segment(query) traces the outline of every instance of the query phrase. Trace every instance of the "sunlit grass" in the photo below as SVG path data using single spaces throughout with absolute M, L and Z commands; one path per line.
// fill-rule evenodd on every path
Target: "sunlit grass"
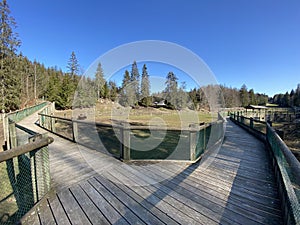
M 217 114 L 204 111 L 182 110 L 173 110 L 162 108 L 154 108 L 150 107 L 148 108 L 140 107 L 135 109 L 133 108 L 125 108 L 119 105 L 110 103 L 107 104 L 103 103 L 102 104 L 98 103 L 95 109 L 93 108 L 87 109 L 87 108 L 79 110 L 79 113 L 81 110 L 83 114 L 87 115 L 87 120 L 93 120 L 104 123 L 111 124 L 113 120 L 126 121 L 134 125 L 146 125 L 158 123 L 154 121 L 163 121 L 162 123 L 169 128 L 178 129 L 187 128 L 191 124 L 208 123 L 217 120 Z M 68 118 L 73 118 L 77 119 L 78 113 L 73 113 L 70 109 L 65 111 L 56 111 L 56 116 Z

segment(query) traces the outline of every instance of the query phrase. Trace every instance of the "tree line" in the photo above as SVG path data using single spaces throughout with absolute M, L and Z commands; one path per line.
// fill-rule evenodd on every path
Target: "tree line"
M 300 107 L 300 84 L 298 84 L 296 88 L 297 89 L 293 89 L 289 92 L 284 93 L 286 94 L 277 94 L 273 96 L 270 100 L 271 103 L 276 104 L 281 107 Z

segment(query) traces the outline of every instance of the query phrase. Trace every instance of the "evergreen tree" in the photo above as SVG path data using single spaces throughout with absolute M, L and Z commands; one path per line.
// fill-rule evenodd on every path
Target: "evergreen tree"
M 142 103 L 147 107 L 151 104 L 150 91 L 150 83 L 149 76 L 147 70 L 146 63 L 145 65 L 144 63 L 142 72 L 141 89 L 141 93 Z
M 284 97 L 283 103 L 284 101 L 283 105 L 286 107 L 289 107 L 290 105 L 290 96 L 288 92 L 286 92 L 284 96 Z
M 131 74 L 130 79 L 132 88 L 134 92 L 133 99 L 134 104 L 137 104 L 139 99 L 140 93 L 139 87 L 140 83 L 140 76 L 137 65 L 136 61 L 134 61 L 132 65 Z
M 72 106 L 75 108 L 82 108 L 91 107 L 95 106 L 97 96 L 93 88 L 94 84 L 94 83 L 89 77 L 87 78 L 84 76 L 82 76 L 75 93 L 74 101 Z
M 97 67 L 96 73 L 95 75 L 96 91 L 97 95 L 97 99 L 100 99 L 100 97 L 104 97 L 104 90 L 105 92 L 104 88 L 105 82 L 103 70 L 100 62 Z
M 249 105 L 249 97 L 246 85 L 245 84 L 243 85 L 242 86 L 240 90 L 240 97 L 242 106 L 245 107 Z
M 295 91 L 294 92 L 293 88 L 290 93 L 290 102 L 289 104 L 292 108 L 294 105 Z
M 17 34 L 13 31 L 16 27 L 16 23 L 13 17 L 10 16 L 10 12 L 9 7 L 6 0 L 3 0 L 0 4 L 0 13 L 1 19 L 0 30 L 0 72 L 0 92 L 1 96 L 0 101 L 0 107 L 1 111 L 5 111 L 14 110 L 18 108 L 20 103 L 20 94 L 21 92 L 20 87 L 21 83 L 20 80 L 20 76 L 17 70 L 17 61 L 16 52 L 21 43 L 19 39 Z
M 166 101 L 167 99 L 168 103 L 174 106 L 176 106 L 178 84 L 177 82 L 178 78 L 176 76 L 173 72 L 169 72 L 166 78 L 167 79 L 165 83 L 166 85 L 165 92 L 164 90 Z
M 248 95 L 249 93 L 249 104 L 252 105 L 257 105 L 257 100 L 253 89 L 250 89 Z
M 109 92 L 109 87 L 107 82 L 105 82 L 103 88 L 103 98 L 107 99 L 109 96 L 109 94 L 110 90 Z
M 74 81 L 75 79 L 75 78 L 79 71 L 79 66 L 77 58 L 74 51 L 72 51 L 72 52 L 67 65 L 67 68 L 70 74 L 73 79 Z
M 178 91 L 176 105 L 177 108 L 182 109 L 187 107 L 188 103 L 188 96 L 185 89 L 186 89 L 186 83 L 184 82 L 182 82 L 181 86 Z
M 135 105 L 136 95 L 135 91 L 136 86 L 133 85 L 132 80 L 129 74 L 128 70 L 126 70 L 124 74 L 124 77 L 122 83 L 121 94 L 119 103 L 124 106 L 126 107 L 129 106 L 133 106 Z
M 113 81 L 109 81 L 109 91 L 110 99 L 111 101 L 115 101 L 117 97 L 118 93 L 118 89 L 116 83 Z

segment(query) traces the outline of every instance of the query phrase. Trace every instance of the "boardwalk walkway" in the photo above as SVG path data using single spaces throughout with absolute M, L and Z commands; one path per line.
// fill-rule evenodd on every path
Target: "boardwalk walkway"
M 279 198 L 275 180 L 269 159 L 263 143 L 253 137 L 239 127 L 228 121 L 225 139 L 220 149 L 211 150 L 199 163 L 191 164 L 170 162 L 126 164 L 99 152 L 75 144 L 55 136 L 55 142 L 50 145 L 50 165 L 52 180 L 52 190 L 47 197 L 43 199 L 37 207 L 29 212 L 22 222 L 26 224 L 244 224 L 282 224 L 281 204 Z M 46 132 L 32 123 L 38 118 L 34 115 L 21 122 L 24 126 L 42 133 Z

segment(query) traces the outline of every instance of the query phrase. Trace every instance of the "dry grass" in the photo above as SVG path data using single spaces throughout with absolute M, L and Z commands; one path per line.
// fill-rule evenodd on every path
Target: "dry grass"
M 67 118 L 72 118 L 78 119 L 80 115 L 87 116 L 87 121 L 93 121 L 105 123 L 110 124 L 115 120 L 122 121 L 127 121 L 134 125 L 148 125 L 150 124 L 158 126 L 165 125 L 169 128 L 184 128 L 188 127 L 192 123 L 200 123 L 204 122 L 207 123 L 216 120 L 218 114 L 212 114 L 206 111 L 178 110 L 171 110 L 163 108 L 151 108 L 153 107 L 145 108 L 142 107 L 133 109 L 129 107 L 125 108 L 119 105 L 120 104 L 108 103 L 98 103 L 95 108 L 75 109 L 74 111 L 70 110 L 60 111 L 56 111 L 55 114 L 57 116 Z

